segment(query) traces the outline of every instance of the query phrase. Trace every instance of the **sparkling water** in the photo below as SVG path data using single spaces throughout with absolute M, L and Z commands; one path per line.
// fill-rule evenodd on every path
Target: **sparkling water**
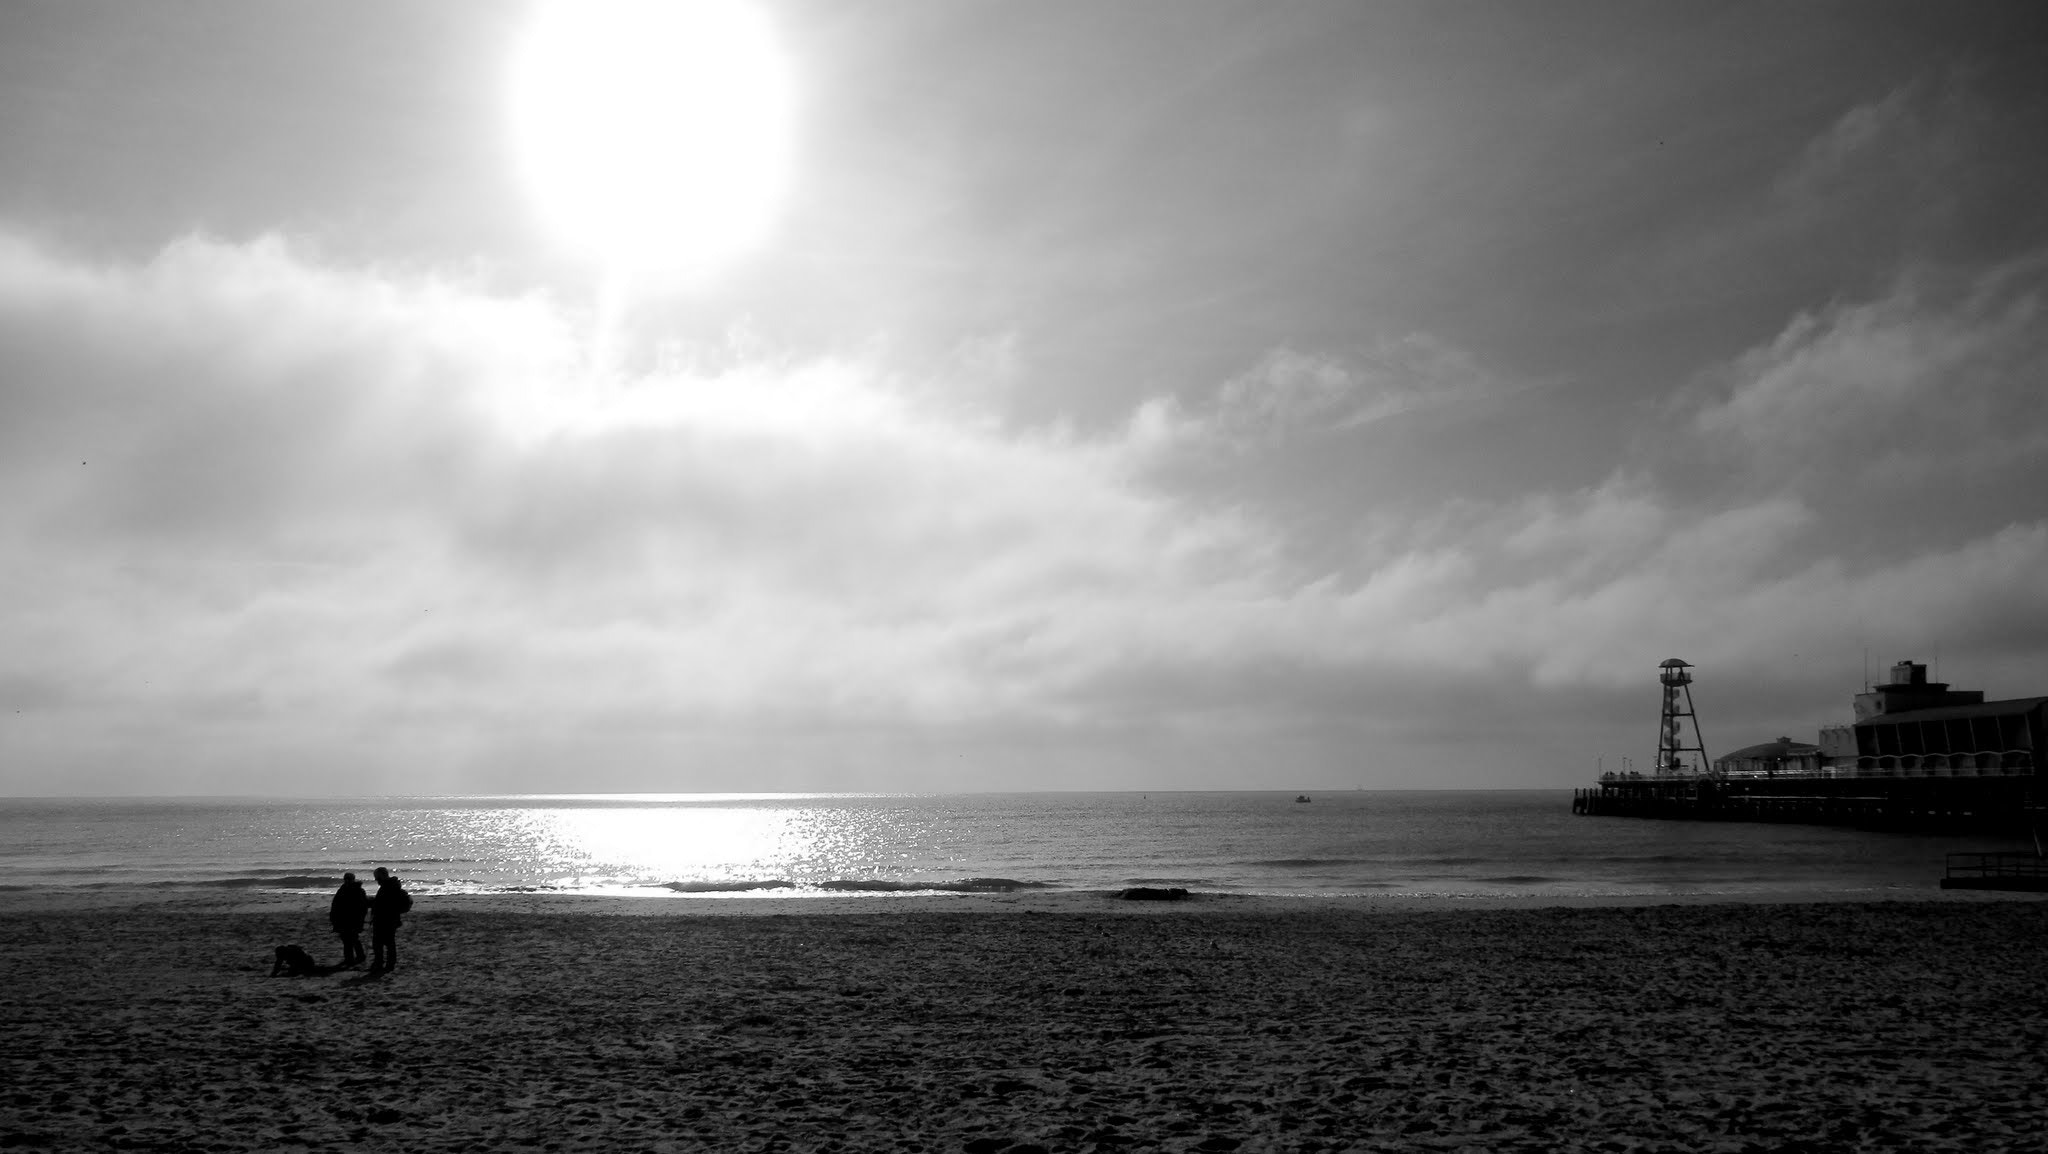
M 2022 849 L 1998 839 L 1917 836 L 1799 825 L 1679 822 L 1573 816 L 1568 791 L 1355 791 L 1299 799 L 1292 793 L 1239 792 L 922 795 L 676 795 L 406 798 L 371 800 L 0 800 L 0 890 L 184 892 L 235 887 L 310 892 L 332 890 L 343 871 L 389 866 L 416 892 L 589 892 L 690 899 L 726 896 L 1177 886 L 1222 893 L 1556 898 L 1768 894 L 1859 896 L 1934 889 L 1947 852 Z

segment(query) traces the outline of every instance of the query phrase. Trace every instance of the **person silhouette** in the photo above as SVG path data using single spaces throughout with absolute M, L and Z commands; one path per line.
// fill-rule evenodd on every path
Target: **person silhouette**
M 331 926 L 340 939 L 343 949 L 343 958 L 340 964 L 343 968 L 361 965 L 365 959 L 361 936 L 364 923 L 370 907 L 370 899 L 352 871 L 344 874 L 342 883 L 332 899 L 329 916 Z
M 372 929 L 372 946 L 375 954 L 369 973 L 380 973 L 395 970 L 397 959 L 395 932 L 401 923 L 402 915 L 411 908 L 412 900 L 403 888 L 398 878 L 381 865 L 373 871 L 379 889 L 370 902 L 370 917 Z

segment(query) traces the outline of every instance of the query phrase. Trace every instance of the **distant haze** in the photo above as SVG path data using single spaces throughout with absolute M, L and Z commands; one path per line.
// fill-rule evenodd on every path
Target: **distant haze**
M 2040 3 L 1199 3 L 1183 0 L 714 4 L 632 82 L 633 6 L 538 81 L 519 70 L 539 9 L 492 2 L 148 5 L 65 1 L 0 6 L 0 794 L 154 794 L 1569 786 L 1654 752 L 1658 661 L 1688 659 L 1709 754 L 1844 720 L 1866 673 L 1910 657 L 1991 698 L 2048 694 L 2048 11 Z

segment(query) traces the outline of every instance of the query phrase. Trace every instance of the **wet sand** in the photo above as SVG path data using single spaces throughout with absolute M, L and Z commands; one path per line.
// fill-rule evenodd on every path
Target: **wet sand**
M 1119 903 L 1093 895 L 1058 902 L 422 902 L 401 932 L 396 974 L 269 978 L 272 946 L 298 941 L 323 961 L 340 952 L 310 900 L 235 908 L 209 903 L 0 912 L 0 1146 L 63 1149 L 414 1151 L 559 1150 L 1248 1151 L 1263 1150 L 2036 1151 L 2048 1148 L 2048 904 L 2039 900 L 1440 909 L 1302 902 Z

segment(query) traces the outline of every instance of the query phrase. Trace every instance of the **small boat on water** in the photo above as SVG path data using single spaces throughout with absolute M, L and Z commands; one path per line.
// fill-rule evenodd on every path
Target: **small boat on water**
M 1300 794 L 1294 799 L 1296 803 L 1311 803 L 1311 798 L 1305 794 Z

